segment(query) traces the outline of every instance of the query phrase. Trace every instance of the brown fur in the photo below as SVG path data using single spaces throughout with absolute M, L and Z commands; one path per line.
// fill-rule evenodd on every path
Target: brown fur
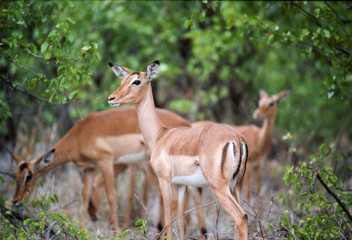
M 191 176 L 198 171 L 199 166 L 207 183 L 221 204 L 232 217 L 236 224 L 236 239 L 242 239 L 246 240 L 248 237 L 248 221 L 245 213 L 240 205 L 240 200 L 236 201 L 231 193 L 230 186 L 233 164 L 239 164 L 240 160 L 242 156 L 238 155 L 238 158 L 234 161 L 232 154 L 227 153 L 227 158 L 223 166 L 225 178 L 221 170 L 221 162 L 222 150 L 227 142 L 236 142 L 236 152 L 240 152 L 238 148 L 241 148 L 241 142 L 246 144 L 246 140 L 237 132 L 227 125 L 219 124 L 212 124 L 198 128 L 186 128 L 182 127 L 174 128 L 168 128 L 162 124 L 156 113 L 150 81 L 158 72 L 158 62 L 156 61 L 149 65 L 146 72 L 140 72 L 140 76 L 141 84 L 137 86 L 133 85 L 128 85 L 138 76 L 130 75 L 131 72 L 120 71 L 119 66 L 111 66 L 118 77 L 123 77 L 120 87 L 108 97 L 110 105 L 128 104 L 132 103 L 136 104 L 137 113 L 142 133 L 146 144 L 151 154 L 151 164 L 158 177 L 164 203 L 165 215 L 165 224 L 170 224 L 172 213 L 170 190 L 170 183 L 174 177 Z M 234 188 L 238 200 L 240 196 L 242 185 L 242 181 L 238 181 Z M 180 231 L 180 239 L 184 239 L 183 225 L 183 218 L 181 218 Z M 245 168 L 240 165 L 240 173 L 237 175 L 239 180 L 244 174 Z M 171 227 L 167 227 L 166 232 L 168 236 L 172 236 L 172 232 Z

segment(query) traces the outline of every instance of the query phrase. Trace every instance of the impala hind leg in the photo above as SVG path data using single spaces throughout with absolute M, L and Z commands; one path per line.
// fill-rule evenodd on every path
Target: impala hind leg
M 258 163 L 253 166 L 253 172 L 254 180 L 256 191 L 256 196 L 258 199 L 258 195 L 259 196 L 262 185 L 261 178 L 261 167 L 260 163 Z
M 211 188 L 216 197 L 226 212 L 230 214 L 234 221 L 236 226 L 235 235 L 235 239 L 238 240 L 247 240 L 248 238 L 248 217 L 237 201 L 236 201 L 232 195 L 230 190 L 229 187 L 224 185 L 224 187 L 219 189 L 215 188 Z
M 114 229 L 114 234 L 116 235 L 119 228 L 119 225 L 116 211 L 117 207 L 115 203 L 115 185 L 114 170 L 113 161 L 106 162 L 102 161 L 100 165 L 99 163 L 99 167 L 104 179 L 105 190 L 107 198 L 110 208 L 110 220 L 113 225 Z
M 104 194 L 104 179 L 102 174 L 99 174 L 94 180 L 92 193 L 89 201 L 88 212 L 92 220 L 95 221 L 99 219 L 99 214 L 98 214 L 100 206 L 101 205 Z M 114 164 L 114 177 L 116 178 L 118 175 L 126 170 L 128 166 L 125 164 Z
M 128 194 L 128 197 L 124 220 L 123 229 L 127 229 L 129 225 L 130 221 L 132 204 L 133 198 L 133 194 L 135 186 L 135 178 L 136 166 L 137 165 L 133 164 L 129 166 L 130 170 L 129 177 Z
M 89 202 L 89 198 L 90 198 L 93 186 L 94 174 L 94 169 L 86 169 L 84 172 L 83 183 L 84 181 L 83 198 L 83 205 L 81 211 L 81 225 L 80 223 L 81 228 L 84 228 L 85 226 L 86 219 L 86 215 L 88 208 Z
M 246 163 L 248 164 L 247 169 L 244 176 L 244 181 L 246 197 L 247 202 L 250 206 L 251 191 L 250 182 L 250 180 L 252 169 L 252 164 L 250 164 Z
M 200 234 L 201 234 L 201 239 L 207 239 L 207 230 L 205 222 L 205 219 L 204 208 L 198 208 L 197 211 L 197 216 Z M 203 188 L 197 187 L 198 188 L 193 187 L 189 187 L 189 191 L 190 191 L 194 202 L 196 207 L 199 206 L 203 206 L 202 195 Z
M 178 203 L 176 207 L 177 209 L 177 214 L 176 214 L 172 216 L 173 218 L 178 217 L 185 212 L 186 204 L 187 199 L 188 201 L 188 193 L 187 186 L 183 185 L 179 185 L 178 188 L 177 199 Z M 183 215 L 177 220 L 177 226 L 179 234 L 179 238 L 180 240 L 184 240 L 185 238 L 185 223 L 184 225 L 185 220 L 185 216 Z M 173 203 L 172 207 L 175 208 L 175 207 Z M 174 200 L 174 196 L 172 196 L 173 198 Z

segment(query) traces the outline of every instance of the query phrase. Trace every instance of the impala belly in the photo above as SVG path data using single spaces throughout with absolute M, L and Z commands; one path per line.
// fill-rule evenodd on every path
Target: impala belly
M 190 185 L 198 187 L 203 187 L 207 185 L 207 183 L 201 170 L 199 164 L 199 157 L 197 156 L 172 156 L 174 164 L 173 167 L 173 176 L 171 180 L 172 185 L 173 184 L 179 184 Z
M 114 163 L 127 163 L 125 164 L 136 163 L 144 160 L 148 157 L 144 148 L 143 137 L 141 134 L 126 134 L 124 135 L 113 137 L 112 135 L 111 137 L 97 138 L 96 143 L 99 148 L 105 150 L 111 152 L 114 157 Z

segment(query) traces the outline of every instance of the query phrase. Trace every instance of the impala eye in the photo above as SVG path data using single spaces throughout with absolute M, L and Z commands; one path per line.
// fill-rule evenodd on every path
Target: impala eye
M 136 80 L 131 84 L 136 85 L 138 85 L 136 86 L 140 85 L 141 81 L 140 80 Z
M 274 102 L 271 102 L 267 105 L 270 107 L 274 106 Z

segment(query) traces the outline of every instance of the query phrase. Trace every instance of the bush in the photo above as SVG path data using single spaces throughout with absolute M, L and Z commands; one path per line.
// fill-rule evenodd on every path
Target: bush
M 321 145 L 317 154 L 310 156 L 310 161 L 301 163 L 299 167 L 287 166 L 286 172 L 283 177 L 284 182 L 292 187 L 296 193 L 294 196 L 295 212 L 291 213 L 290 211 L 286 210 L 280 220 L 280 228 L 286 231 L 288 239 L 351 239 L 352 235 L 351 226 L 352 218 L 347 207 L 352 205 L 352 192 L 345 189 L 344 179 L 337 175 L 338 165 L 340 165 L 351 172 L 351 168 L 346 164 L 348 159 L 345 154 L 336 152 L 333 146 L 325 143 Z M 282 193 L 278 198 L 285 203 L 292 196 L 286 193 Z M 290 221 L 289 216 L 287 216 L 292 214 L 296 215 L 296 220 Z

